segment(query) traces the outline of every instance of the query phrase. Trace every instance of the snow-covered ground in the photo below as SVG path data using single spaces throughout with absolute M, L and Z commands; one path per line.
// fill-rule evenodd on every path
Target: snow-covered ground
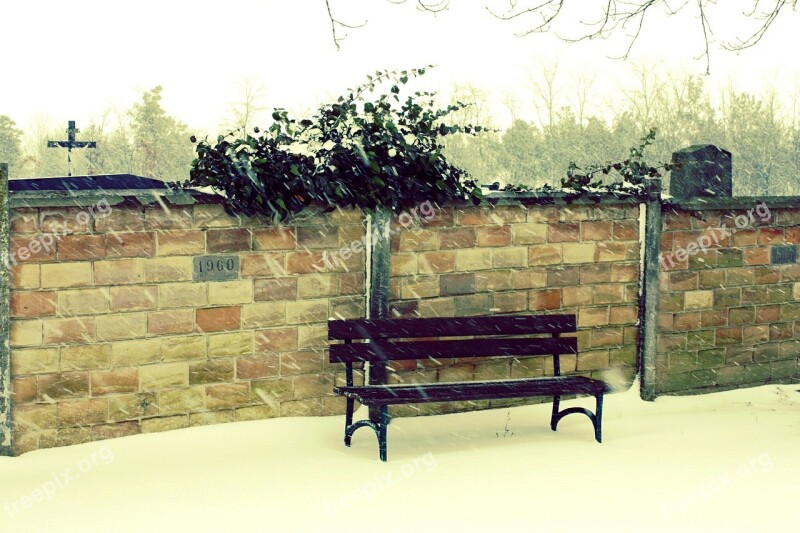
M 580 414 L 564 418 L 555 434 L 548 429 L 549 404 L 442 416 L 396 419 L 389 430 L 389 463 L 378 461 L 376 439 L 368 428 L 357 431 L 352 448 L 342 445 L 343 417 L 278 419 L 186 429 L 33 452 L 17 458 L 0 458 L 0 531 L 7 532 L 343 531 L 797 531 L 800 490 L 800 385 L 761 387 L 693 397 L 664 397 L 651 404 L 640 400 L 635 389 L 606 397 L 603 445 L 594 442 L 589 421 Z M 570 402 L 591 405 L 590 399 Z

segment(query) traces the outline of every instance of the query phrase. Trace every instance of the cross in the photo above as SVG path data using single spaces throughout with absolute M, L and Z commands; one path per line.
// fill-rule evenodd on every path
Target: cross
M 68 127 L 66 131 L 67 132 L 68 140 L 64 141 L 47 141 L 47 147 L 50 148 L 60 147 L 68 149 L 68 176 L 71 176 L 71 152 L 73 148 L 96 148 L 96 141 L 76 141 L 76 133 L 80 131 L 75 126 L 75 121 L 68 121 Z

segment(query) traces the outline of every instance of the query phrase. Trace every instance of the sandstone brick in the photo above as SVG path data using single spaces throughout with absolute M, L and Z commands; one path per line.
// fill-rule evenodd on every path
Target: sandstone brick
M 157 362 L 161 360 L 161 344 L 159 339 L 145 339 L 117 342 L 112 343 L 112 367 L 118 367 L 140 365 Z
M 609 321 L 609 307 L 600 307 L 598 308 L 580 308 L 578 311 L 578 326 L 582 327 L 601 326 L 608 325 Z
M 121 259 L 123 260 L 105 261 L 96 261 L 92 263 L 94 274 L 95 285 L 114 285 L 140 283 L 144 281 L 144 273 L 142 259 Z
M 9 260 L 12 265 L 18 265 L 17 261 L 26 262 L 49 261 L 56 258 L 56 251 L 54 247 L 46 242 L 42 242 L 40 238 L 16 237 L 12 236 L 10 240 L 10 255 Z
M 210 253 L 231 253 L 251 250 L 251 237 L 250 230 L 243 228 L 237 229 L 209 230 L 206 235 L 207 251 Z
M 110 296 L 107 289 L 79 289 L 77 290 L 68 290 L 58 291 L 58 297 L 57 314 L 60 316 L 70 316 L 75 315 L 107 313 L 109 309 L 109 302 Z
M 43 321 L 43 344 L 57 344 L 75 342 L 89 342 L 95 340 L 95 319 L 92 317 L 81 317 L 77 318 L 49 319 Z
M 392 253 L 390 260 L 390 276 L 417 275 L 417 254 L 411 253 Z M 453 257 L 453 266 L 454 264 L 454 255 Z
M 333 249 L 339 247 L 339 227 L 327 225 L 316 225 L 314 226 L 302 226 L 296 228 L 297 249 Z
M 245 406 L 249 403 L 250 392 L 248 383 L 236 383 L 232 384 L 223 384 L 209 385 L 205 387 L 205 402 L 208 409 L 222 409 Z
M 578 242 L 580 239 L 580 224 L 567 222 L 558 222 L 549 224 L 548 231 L 548 242 L 552 243 L 569 242 Z
M 187 281 L 192 280 L 193 272 L 192 257 L 157 257 L 143 260 L 145 282 L 166 282 Z
M 213 359 L 201 361 L 190 364 L 189 371 L 189 381 L 190 385 L 195 385 L 230 382 L 234 380 L 234 360 L 226 358 L 224 359 Z
M 11 380 L 11 397 L 12 405 L 17 405 L 36 401 L 38 395 L 37 378 L 36 376 L 29 376 L 25 377 L 16 377 Z
M 100 259 L 106 257 L 106 244 L 105 235 L 65 235 L 57 242 L 57 251 L 58 259 L 63 260 L 75 260 Z
M 446 298 L 437 298 L 421 300 L 418 304 L 418 313 L 421 318 L 433 317 L 451 317 L 455 315 L 455 300 L 451 297 Z
M 477 240 L 476 229 L 473 227 L 464 227 L 443 230 L 439 230 L 439 248 L 442 250 L 447 250 L 463 248 L 471 248 L 476 246 Z
M 334 296 L 338 294 L 338 277 L 334 274 L 309 274 L 296 279 L 298 295 L 299 298 L 309 298 L 330 296 Z
M 326 374 L 321 374 L 315 375 L 301 375 L 293 379 L 293 399 L 297 400 L 301 400 L 313 398 L 317 398 L 330 395 L 333 387 L 333 380 L 331 376 Z
M 13 409 L 13 420 L 16 428 L 23 429 L 40 430 L 54 428 L 58 427 L 58 415 L 57 404 L 37 404 L 15 405 Z
M 41 265 L 41 286 L 44 288 L 68 288 L 73 287 L 88 286 L 92 284 L 92 268 L 91 263 L 86 262 L 84 263 L 61 263 L 45 264 Z
M 227 409 L 210 412 L 205 412 L 189 413 L 189 425 L 193 427 L 199 426 L 221 424 L 235 422 L 234 409 Z
M 142 420 L 141 424 L 142 428 L 142 433 L 151 433 L 181 429 L 189 427 L 189 419 L 188 415 L 179 415 L 177 416 L 173 416 L 161 417 L 152 419 Z
M 102 424 L 96 425 L 91 427 L 92 440 L 101 440 L 141 434 L 141 424 L 137 421 L 129 421 L 129 422 Z
M 328 299 L 320 299 L 318 300 L 313 300 L 291 301 L 286 303 L 286 322 L 289 324 L 299 324 L 315 322 L 323 322 L 328 320 Z M 264 323 L 263 326 L 278 325 L 274 323 Z
M 236 378 L 240 380 L 247 380 L 271 377 L 278 377 L 280 369 L 280 357 L 277 355 L 264 355 L 248 357 L 240 357 L 236 359 Z
M 466 316 L 485 315 L 489 314 L 493 304 L 492 295 L 486 294 L 473 294 L 471 295 L 456 296 L 454 299 L 455 309 L 455 316 Z
M 534 245 L 529 248 L 528 264 L 532 266 L 552 265 L 561 263 L 562 259 L 562 250 L 560 245 Z
M 638 241 L 639 237 L 639 225 L 637 220 L 622 220 L 613 222 L 613 240 L 634 241 Z
M 168 207 L 156 206 L 145 208 L 144 213 L 145 222 L 144 227 L 151 230 L 188 229 L 192 227 L 192 208 L 189 206 L 179 206 L 173 205 Z
M 501 247 L 511 245 L 512 241 L 512 235 L 511 226 L 501 225 L 493 225 L 491 226 L 481 226 L 477 228 L 477 245 L 483 247 Z
M 418 255 L 417 270 L 420 274 L 433 274 L 451 272 L 456 271 L 456 251 L 438 251 L 436 252 L 425 252 Z M 392 260 L 393 264 L 398 259 L 398 255 L 393 255 Z M 490 260 L 490 255 L 486 255 Z M 462 250 L 465 251 L 473 251 L 471 250 Z
M 200 307 L 208 304 L 207 291 L 207 285 L 198 283 L 165 283 L 158 286 L 158 302 L 160 308 L 185 307 Z
M 562 302 L 565 307 L 588 305 L 592 304 L 593 296 L 593 291 L 592 287 L 586 286 L 579 286 L 577 287 L 564 287 L 562 290 Z
M 12 317 L 31 317 L 54 316 L 56 311 L 56 293 L 51 291 L 11 291 L 10 298 L 10 312 Z
M 161 354 L 162 360 L 166 362 L 175 361 L 184 361 L 202 359 L 207 358 L 207 347 L 206 336 L 202 335 L 193 335 L 191 336 L 185 336 L 161 338 Z
M 529 310 L 534 311 L 550 310 L 561 309 L 561 291 L 558 289 L 546 289 L 544 290 L 532 290 L 528 292 L 529 302 Z
M 125 369 L 117 369 L 109 371 L 99 372 L 93 372 L 91 375 L 91 392 L 92 396 L 99 396 L 111 394 L 134 393 L 138 391 L 139 387 L 139 373 L 137 368 L 127 368 Z
M 209 332 L 239 329 L 241 325 L 242 306 L 226 306 L 228 307 L 205 308 L 196 310 L 196 326 L 198 331 L 203 332 Z
M 609 356 L 609 352 L 606 350 L 595 350 L 581 353 L 578 354 L 577 363 L 577 370 L 582 371 L 605 368 L 606 368 L 610 365 Z
M 109 396 L 109 421 L 115 422 L 120 421 L 137 419 L 148 416 L 153 416 L 158 414 L 157 399 L 155 393 L 140 393 L 136 394 L 121 394 Z
M 60 366 L 62 371 L 73 371 L 103 369 L 109 368 L 111 361 L 111 357 L 112 349 L 110 344 L 95 344 L 93 345 L 83 345 L 63 346 L 60 351 Z
M 194 222 L 196 228 L 205 228 L 235 227 L 239 226 L 239 222 L 238 218 L 228 215 L 225 211 L 224 207 L 220 204 L 200 204 L 194 206 Z
M 39 224 L 38 222 L 39 216 L 37 208 L 18 208 L 10 210 L 9 215 L 9 225 L 11 233 L 37 233 L 39 230 Z
M 361 272 L 354 273 L 338 274 L 339 290 L 339 295 L 359 295 L 364 293 L 365 287 L 365 274 Z
M 253 301 L 253 280 L 234 280 L 236 281 L 214 282 L 208 284 L 208 301 L 210 305 L 230 305 L 235 304 L 248 303 Z
M 399 251 L 426 251 L 437 250 L 439 246 L 438 232 L 433 230 L 424 230 L 420 229 L 415 231 L 403 231 L 396 235 L 399 242 Z
M 173 309 L 173 310 L 148 313 L 147 318 L 147 333 L 150 335 L 165 335 L 186 333 L 190 333 L 194 331 L 194 321 L 195 313 L 193 309 Z
M 490 270 L 475 273 L 475 292 L 491 292 L 508 290 L 512 288 L 511 276 L 513 271 L 507 270 Z
M 493 312 L 502 313 L 507 313 L 518 312 L 527 310 L 528 304 L 527 294 L 523 292 L 507 292 L 505 293 L 495 293 L 493 300 Z
M 542 288 L 547 286 L 547 273 L 543 270 L 527 269 L 529 270 L 515 271 L 511 271 L 511 287 L 515 289 L 523 289 Z
M 594 243 L 565 243 L 562 248 L 563 262 L 566 263 L 592 263 L 595 259 L 595 250 L 596 248 Z
M 282 328 L 275 328 L 260 330 L 255 332 L 255 353 L 273 352 L 292 351 L 298 349 L 298 327 L 286 327 Z M 327 343 L 327 327 L 323 328 L 314 329 L 318 331 L 325 329 L 323 340 Z M 300 326 L 305 330 L 315 327 L 309 326 Z M 308 339 L 304 337 L 304 347 L 307 346 Z
M 604 284 L 594 286 L 594 296 L 593 300 L 595 304 L 609 304 L 607 303 L 618 304 L 624 302 L 624 285 L 614 284 Z
M 622 306 L 618 307 L 610 307 L 609 324 L 633 324 L 637 322 L 638 318 L 638 307 L 634 306 Z
M 49 402 L 66 398 L 77 398 L 89 396 L 89 375 L 85 372 L 74 372 L 72 373 L 60 373 L 46 374 L 38 376 L 37 388 L 39 396 L 38 400 L 41 401 Z
M 109 315 L 100 315 L 95 318 L 97 333 L 97 339 L 101 341 L 110 340 L 121 340 L 142 337 L 146 336 L 146 327 L 147 323 L 145 313 L 141 312 L 134 313 L 117 313 Z
M 493 223 L 488 208 L 476 207 L 464 207 L 455 209 L 458 222 L 458 225 L 483 225 Z
M 10 273 L 11 271 L 11 289 L 35 289 L 40 287 L 40 265 L 36 264 L 18 264 L 20 265 L 11 266 Z
M 292 383 L 292 379 L 266 379 L 251 382 L 251 399 L 255 402 L 262 403 L 277 408 L 280 403 L 291 399 L 293 391 Z
M 493 251 L 493 268 L 499 268 L 527 267 L 528 262 L 528 250 L 524 247 L 512 247 L 510 248 L 500 248 Z
M 439 291 L 442 296 L 448 296 L 462 294 L 469 294 L 475 292 L 476 276 L 474 273 L 459 273 L 453 274 L 443 275 L 439 277 Z M 429 296 L 438 296 L 438 294 L 432 294 Z M 405 298 L 411 298 L 407 296 Z
M 457 250 L 455 253 L 456 270 L 461 271 L 492 269 L 492 258 L 490 250 L 480 249 L 467 249 L 463 250 Z
M 43 340 L 42 325 L 42 320 L 15 320 L 10 322 L 10 345 L 13 349 L 15 347 L 36 346 L 41 345 Z
M 109 258 L 124 257 L 153 257 L 156 253 L 156 240 L 154 232 L 115 232 L 107 235 L 106 240 L 106 253 Z
M 547 286 L 554 287 L 572 286 L 580 284 L 580 267 L 576 265 L 571 266 L 561 266 L 552 268 L 547 270 Z
M 410 299 L 432 297 L 439 296 L 440 291 L 439 282 L 440 277 L 434 276 L 416 276 L 412 278 L 403 278 L 400 289 L 399 297 L 405 299 Z
M 189 362 L 177 362 L 173 363 L 143 366 L 139 368 L 140 386 L 140 391 L 153 391 L 175 387 L 185 387 L 189 385 Z M 163 408 L 160 412 L 164 413 L 163 406 L 159 406 Z
M 247 329 L 265 327 L 285 324 L 287 317 L 287 303 L 279 300 L 274 302 L 269 302 L 249 304 L 242 306 L 242 327 Z
M 244 407 L 235 409 L 235 421 L 246 421 L 267 419 L 279 416 L 279 407 L 276 403 L 274 406 L 268 405 L 260 405 Z
M 157 255 L 161 256 L 186 255 L 191 255 L 204 254 L 206 250 L 206 236 L 205 232 L 196 230 L 165 230 L 156 233 L 157 239 Z
M 129 207 L 115 206 L 112 212 L 106 216 L 98 217 L 95 221 L 95 227 L 97 231 L 144 231 L 144 210 L 140 207 Z
M 296 351 L 294 352 L 285 352 L 280 355 L 280 375 L 285 376 L 314 373 L 318 373 L 322 371 L 323 367 L 323 354 L 318 351 Z
M 512 241 L 514 245 L 521 245 L 542 244 L 547 242 L 547 235 L 548 225 L 544 223 L 527 223 L 525 224 L 516 224 L 512 226 Z
M 208 357 L 230 357 L 242 355 L 249 355 L 253 354 L 254 348 L 254 335 L 252 331 L 239 331 L 237 332 L 217 334 L 208 336 Z
M 286 254 L 282 253 L 276 253 L 260 252 L 262 253 L 244 254 L 241 257 L 241 274 L 243 277 L 266 276 L 285 276 L 287 272 Z M 322 270 L 322 261 L 318 265 Z M 291 265 L 288 270 L 291 271 Z
M 173 414 L 195 412 L 204 410 L 205 406 L 205 386 L 193 386 L 189 388 L 160 391 L 158 401 L 161 414 Z
M 692 309 L 700 309 L 713 307 L 713 299 L 714 293 L 710 290 L 698 290 L 696 291 L 687 291 L 685 294 L 685 307 L 687 310 Z
M 298 278 L 294 277 L 283 277 L 285 278 L 265 279 L 258 279 L 254 280 L 254 301 L 258 302 L 262 301 L 293 300 L 297 299 L 298 291 Z
M 43 373 L 58 372 L 59 368 L 59 360 L 58 349 L 54 348 L 46 349 L 17 349 L 13 351 L 13 355 L 11 359 L 11 369 L 14 376 Z
M 267 228 L 253 229 L 253 248 L 256 250 L 294 250 L 297 246 L 295 234 L 293 228 L 281 227 L 271 227 Z
M 611 281 L 611 265 L 607 264 L 588 264 L 580 266 L 580 284 L 588 284 L 607 283 Z
M 157 286 L 139 286 L 110 287 L 109 291 L 110 299 L 110 307 L 112 311 L 122 311 L 145 310 L 155 309 L 157 302 Z

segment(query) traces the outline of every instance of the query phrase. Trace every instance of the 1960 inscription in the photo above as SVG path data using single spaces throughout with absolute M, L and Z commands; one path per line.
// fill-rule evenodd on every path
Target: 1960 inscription
M 238 279 L 240 271 L 240 261 L 238 255 L 207 255 L 203 256 L 196 256 L 193 260 L 193 277 L 194 281 L 220 281 Z

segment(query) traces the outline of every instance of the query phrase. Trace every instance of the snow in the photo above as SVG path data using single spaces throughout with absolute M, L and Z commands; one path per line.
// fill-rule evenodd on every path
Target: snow
M 356 432 L 351 449 L 342 444 L 343 417 L 289 418 L 200 427 L 32 452 L 17 458 L 0 458 L 0 531 L 132 532 L 253 530 L 258 531 L 581 531 L 796 531 L 796 506 L 800 457 L 800 387 L 775 385 L 688 397 L 663 397 L 652 403 L 640 401 L 636 384 L 628 392 L 606 396 L 603 445 L 594 442 L 590 422 L 582 415 L 567 416 L 554 434 L 549 428 L 549 404 L 438 416 L 395 419 L 389 429 L 389 463 L 379 462 L 375 437 L 367 427 Z M 591 398 L 564 403 L 594 407 Z

